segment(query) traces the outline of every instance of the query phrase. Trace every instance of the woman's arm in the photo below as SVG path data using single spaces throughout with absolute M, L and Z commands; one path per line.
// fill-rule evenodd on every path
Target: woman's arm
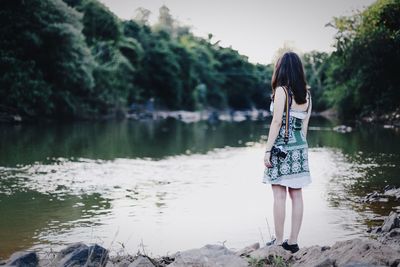
M 270 127 L 266 146 L 266 151 L 270 151 L 279 133 L 281 125 L 282 125 L 282 120 L 286 99 L 286 95 L 283 88 L 281 87 L 277 87 L 276 89 L 273 106 L 273 116 Z M 269 160 L 270 158 L 270 152 L 266 152 L 265 155 L 264 159 L 265 165 L 266 167 L 270 167 L 272 166 Z
M 308 112 L 306 117 L 303 121 L 302 127 L 302 131 L 305 138 L 307 137 L 307 133 L 309 120 L 311 115 L 312 105 L 311 94 L 309 97 L 309 105 Z

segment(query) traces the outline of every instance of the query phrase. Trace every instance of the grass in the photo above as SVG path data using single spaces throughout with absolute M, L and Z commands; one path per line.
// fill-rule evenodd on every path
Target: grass
M 249 263 L 249 266 L 254 267 L 262 267 L 266 266 L 281 267 L 290 267 L 290 264 L 286 262 L 282 256 L 272 255 L 271 255 L 267 258 L 258 258 L 250 257 L 247 259 Z
M 271 265 L 275 267 L 289 267 L 290 265 L 290 264 L 286 262 L 282 256 L 270 255 L 268 259 L 269 262 L 270 260 Z

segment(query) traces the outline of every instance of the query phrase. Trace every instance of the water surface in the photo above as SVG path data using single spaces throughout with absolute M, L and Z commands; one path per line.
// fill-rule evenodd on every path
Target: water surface
M 222 122 L 212 125 L 206 122 L 186 123 L 170 119 L 157 121 L 85 122 L 58 124 L 0 126 L 0 257 L 4 258 L 16 250 L 33 249 L 43 253 L 51 249 L 58 250 L 66 244 L 79 241 L 102 244 L 114 253 L 123 251 L 133 253 L 143 248 L 152 256 L 162 255 L 211 243 L 224 243 L 228 248 L 237 249 L 255 242 L 266 242 L 273 231 L 271 187 L 262 183 L 263 156 L 269 121 Z M 357 125 L 353 132 L 344 134 L 331 130 L 337 123 L 313 116 L 308 134 L 310 166 L 313 183 L 304 190 L 305 213 L 299 240 L 299 245 L 331 244 L 338 240 L 364 235 L 369 226 L 380 223 L 382 218 L 399 205 L 394 201 L 361 204 L 360 199 L 368 193 L 388 185 L 399 187 L 400 135 L 398 131 L 371 125 Z M 290 203 L 288 199 L 285 237 L 289 235 Z

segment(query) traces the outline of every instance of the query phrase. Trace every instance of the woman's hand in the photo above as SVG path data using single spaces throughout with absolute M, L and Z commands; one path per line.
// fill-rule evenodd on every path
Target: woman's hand
M 272 168 L 272 163 L 270 162 L 271 152 L 266 152 L 264 158 L 264 163 L 265 167 L 270 168 Z

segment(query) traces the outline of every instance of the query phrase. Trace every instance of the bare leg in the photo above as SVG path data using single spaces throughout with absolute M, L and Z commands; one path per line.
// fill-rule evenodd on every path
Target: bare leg
M 291 198 L 292 204 L 292 212 L 291 231 L 290 236 L 288 240 L 288 244 L 296 244 L 297 242 L 298 237 L 302 221 L 303 215 L 303 206 L 302 189 L 300 188 L 289 188 L 289 194 Z
M 286 188 L 285 186 L 277 185 L 272 185 L 272 187 L 274 198 L 273 215 L 274 213 L 274 225 L 275 229 L 276 241 L 277 244 L 281 244 L 283 242 L 284 226 L 285 217 L 286 197 Z

